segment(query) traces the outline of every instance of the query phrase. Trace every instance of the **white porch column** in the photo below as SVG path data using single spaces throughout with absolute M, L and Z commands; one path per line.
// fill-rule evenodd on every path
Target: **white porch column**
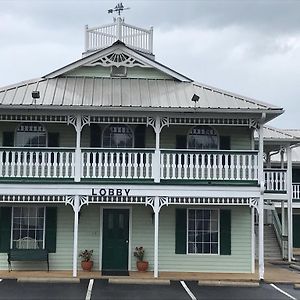
M 158 256 L 159 238 L 159 213 L 160 209 L 159 204 L 159 197 L 156 196 L 154 200 L 154 208 L 153 206 L 154 212 L 154 277 L 157 278 L 158 276 Z
M 73 277 L 77 277 L 77 271 L 78 253 L 78 234 L 79 208 L 79 196 L 75 194 L 73 206 L 74 214 L 74 224 L 73 243 Z
M 281 214 L 282 218 L 281 216 L 282 230 L 282 235 L 285 235 L 286 231 L 285 224 L 286 220 L 285 219 L 285 205 L 284 201 L 281 201 Z
M 290 146 L 289 144 L 286 148 L 287 164 L 287 211 L 288 217 L 287 215 L 288 221 L 288 260 L 290 263 L 293 257 L 293 216 L 292 209 L 293 211 L 292 204 L 292 155 Z
M 160 122 L 160 118 L 161 117 L 157 116 L 155 122 L 155 127 L 154 127 L 156 138 L 155 148 L 154 161 L 153 168 L 154 178 L 154 182 L 159 183 L 160 181 L 160 169 L 161 165 L 160 158 L 161 155 L 160 150 L 160 133 L 161 129 Z
M 75 159 L 75 179 L 74 177 L 75 182 L 80 182 L 81 178 L 81 129 L 82 125 L 81 121 L 81 117 L 82 116 L 78 115 L 76 117 L 76 123 L 75 127 L 76 133 L 76 140 Z
M 264 172 L 263 167 L 264 169 L 263 156 L 264 152 L 263 141 L 263 124 L 259 124 L 259 144 L 258 165 L 258 180 L 260 187 L 260 196 L 258 204 L 259 226 L 259 279 L 262 280 L 264 279 Z
M 251 246 L 252 250 L 251 252 L 252 254 L 251 261 L 252 259 L 251 264 L 252 264 L 251 268 L 251 272 L 254 273 L 255 273 L 255 240 L 255 208 L 253 207 L 251 207 Z

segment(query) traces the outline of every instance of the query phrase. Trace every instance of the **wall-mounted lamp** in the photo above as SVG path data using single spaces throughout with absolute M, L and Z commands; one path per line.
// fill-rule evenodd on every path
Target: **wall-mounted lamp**
M 38 91 L 32 91 L 32 98 L 35 99 L 39 99 L 40 97 L 40 92 Z
M 194 108 L 196 109 L 196 103 L 199 101 L 200 97 L 198 95 L 194 94 L 193 95 L 191 99 L 191 102 L 192 100 L 195 104 Z

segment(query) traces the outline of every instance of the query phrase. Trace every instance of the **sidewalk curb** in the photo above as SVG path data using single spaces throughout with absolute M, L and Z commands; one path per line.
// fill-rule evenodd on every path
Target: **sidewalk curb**
M 300 271 L 300 265 L 294 264 L 290 264 L 289 267 L 296 270 Z
M 80 278 L 44 278 L 26 277 L 24 278 L 17 278 L 17 282 L 24 283 L 80 283 Z
M 232 287 L 258 287 L 260 286 L 259 282 L 251 281 L 221 281 L 216 280 L 218 281 L 198 281 L 198 285 L 201 286 L 209 286 Z
M 132 284 L 149 285 L 170 285 L 170 280 L 150 279 L 121 279 L 112 278 L 108 279 L 108 281 L 110 284 Z

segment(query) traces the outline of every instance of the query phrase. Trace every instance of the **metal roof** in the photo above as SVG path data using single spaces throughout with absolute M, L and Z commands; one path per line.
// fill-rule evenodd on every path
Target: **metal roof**
M 270 126 L 266 126 L 266 124 L 263 129 L 264 139 L 264 141 L 275 142 L 291 142 L 296 143 L 300 142 L 300 136 L 297 137 L 297 136 L 285 131 L 286 130 L 275 128 Z M 255 138 L 258 139 L 257 133 L 255 133 Z
M 258 112 L 262 110 L 268 112 L 278 114 L 283 112 L 282 108 L 277 107 L 227 92 L 192 82 L 182 82 L 175 80 L 141 79 L 119 78 L 73 77 L 58 77 L 54 78 L 41 78 L 36 80 L 26 81 L 0 89 L 0 107 L 16 107 L 20 108 L 25 107 L 37 106 L 41 108 L 62 108 L 83 107 L 95 109 L 100 108 L 125 108 L 162 109 L 168 108 L 175 111 L 187 109 L 207 110 L 228 109 L 231 111 L 251 111 Z M 35 90 L 40 90 L 40 99 L 34 101 L 31 94 Z M 196 104 L 191 101 L 193 94 L 197 94 L 200 98 Z

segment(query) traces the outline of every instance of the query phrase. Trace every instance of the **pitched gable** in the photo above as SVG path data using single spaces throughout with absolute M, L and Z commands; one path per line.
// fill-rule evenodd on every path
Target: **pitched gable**
M 153 60 L 137 51 L 130 49 L 122 42 L 118 41 L 111 46 L 105 49 L 96 52 L 44 76 L 46 78 L 53 78 L 59 76 L 81 76 L 110 77 L 114 77 L 112 73 L 113 68 L 123 68 L 127 74 L 123 77 L 129 76 L 129 78 L 135 78 L 168 79 L 177 80 L 185 82 L 191 82 L 191 79 Z M 120 75 L 115 77 L 121 77 Z

